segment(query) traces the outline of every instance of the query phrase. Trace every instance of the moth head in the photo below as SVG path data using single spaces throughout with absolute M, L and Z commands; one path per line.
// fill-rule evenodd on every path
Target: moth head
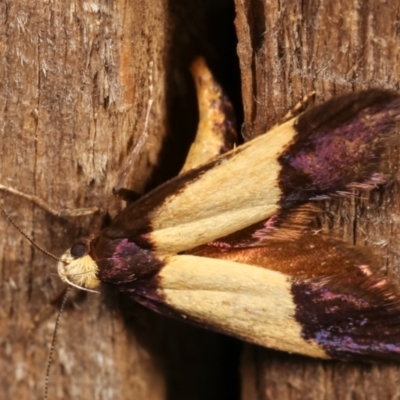
M 61 280 L 72 286 L 85 290 L 90 291 L 95 288 L 100 284 L 100 280 L 98 278 L 98 267 L 96 263 L 89 254 L 90 246 L 90 242 L 82 240 L 77 242 L 61 256 L 57 269 Z

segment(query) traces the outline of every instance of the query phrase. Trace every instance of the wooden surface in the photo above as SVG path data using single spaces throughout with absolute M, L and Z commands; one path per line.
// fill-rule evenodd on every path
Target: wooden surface
M 0 50 L 3 62 L 0 66 L 1 154 L 0 183 L 39 197 L 56 209 L 97 206 L 114 216 L 123 205 L 111 195 L 111 189 L 128 151 L 142 133 L 149 92 L 149 61 L 153 62 L 154 103 L 149 128 L 151 137 L 129 179 L 129 188 L 139 191 L 152 187 L 178 173 L 196 130 L 197 105 L 189 65 L 194 56 L 208 54 L 216 66 L 221 59 L 234 59 L 235 42 L 226 43 L 225 36 L 234 34 L 232 3 L 228 20 L 217 2 L 138 0 L 123 3 L 96 0 L 91 2 L 49 2 L 39 7 L 28 1 L 12 1 L 0 7 Z M 232 392 L 237 394 L 238 343 L 220 335 L 163 318 L 132 303 L 104 287 L 100 295 L 73 291 L 62 318 L 50 376 L 49 399 L 131 399 L 233 399 Z M 49 346 L 60 301 L 57 295 L 63 287 L 56 273 L 56 263 L 33 248 L 4 218 L 0 218 L 1 239 L 0 244 L 0 398 L 42 399 Z M 89 234 L 93 222 L 91 217 L 61 219 L 50 215 L 27 200 L 2 192 L 1 204 L 23 230 L 45 249 L 59 256 L 79 237 Z M 221 54 L 207 44 L 211 37 L 220 44 Z M 222 71 L 222 81 L 232 81 L 230 72 Z
M 148 63 L 153 60 L 154 104 L 150 126 L 152 137 L 131 177 L 131 188 L 142 191 L 153 173 L 153 185 L 165 179 L 167 168 L 154 167 L 166 159 L 179 171 L 179 156 L 189 145 L 196 113 L 188 69 L 191 56 L 205 53 L 234 102 L 240 124 L 241 110 L 236 73 L 241 70 L 245 136 L 263 133 L 307 93 L 315 89 L 317 103 L 338 94 L 369 87 L 399 89 L 398 34 L 399 1 L 376 2 L 320 1 L 316 2 L 235 0 L 239 61 L 228 50 L 236 45 L 232 30 L 233 15 L 226 16 L 228 1 L 168 0 L 117 2 L 80 2 L 68 1 L 37 4 L 27 1 L 0 3 L 0 66 L 1 154 L 0 183 L 40 197 L 56 208 L 98 206 L 114 215 L 123 205 L 111 196 L 111 188 L 128 151 L 142 131 L 148 95 Z M 74 291 L 64 313 L 50 377 L 50 399 L 235 399 L 238 342 L 189 326 L 165 321 L 107 291 L 94 295 Z M 53 300 L 62 287 L 55 270 L 55 262 L 32 248 L 4 219 L 0 219 L 0 398 L 41 399 L 49 345 L 59 301 Z M 399 367 L 391 365 L 372 366 L 312 360 L 246 345 L 242 365 L 242 396 L 243 400 L 290 399 L 399 399 Z M 398 185 L 372 193 L 370 199 L 337 202 L 325 205 L 335 218 L 322 222 L 327 229 L 351 242 L 373 246 L 389 274 L 398 274 Z M 65 219 L 55 218 L 27 201 L 2 192 L 1 203 L 23 230 L 46 249 L 59 256 L 76 238 L 90 231 L 91 218 Z M 217 4 L 210 15 L 199 5 Z
M 400 66 L 398 57 L 400 45 L 398 32 L 399 0 L 391 0 L 386 2 L 336 1 L 323 0 L 316 2 L 235 0 L 237 14 L 236 25 L 239 40 L 238 51 L 242 76 L 242 89 L 246 135 L 251 136 L 262 133 L 311 90 L 316 90 L 316 102 L 320 103 L 336 95 L 366 88 L 375 87 L 399 90 Z M 400 369 L 397 365 L 372 365 L 335 362 L 325 362 L 284 354 L 246 345 L 242 365 L 242 400 L 293 399 L 331 400 L 336 399 L 395 399 L 400 397 L 399 381 Z M 381 266 L 394 280 L 399 274 L 400 234 L 399 217 L 400 207 L 398 198 L 399 186 L 395 184 L 385 189 L 374 191 L 363 199 L 348 199 L 325 204 L 331 214 L 331 221 L 322 221 L 324 228 L 349 242 L 372 247 L 377 254 Z M 399 162 L 394 151 L 393 158 L 394 167 Z
M 57 209 L 96 205 L 114 215 L 123 204 L 112 197 L 111 189 L 122 161 L 138 136 L 142 133 L 149 86 L 149 62 L 153 60 L 154 100 L 150 128 L 153 135 L 141 161 L 135 168 L 133 188 L 141 191 L 155 162 L 165 131 L 165 70 L 163 57 L 166 46 L 166 1 L 157 0 L 150 3 L 141 1 L 119 2 L 66 0 L 56 2 L 11 1 L 0 5 L 0 85 L 1 155 L 0 182 L 29 194 L 35 194 Z M 144 326 L 139 314 L 127 330 L 124 320 L 130 317 L 122 314 L 115 294 L 90 295 L 74 291 L 62 319 L 50 377 L 49 399 L 164 399 L 166 389 L 160 362 L 151 354 L 154 333 L 158 326 Z M 59 304 L 50 305 L 52 299 L 63 286 L 56 274 L 56 262 L 39 253 L 1 217 L 0 276 L 0 398 L 5 399 L 42 399 L 49 345 Z M 2 204 L 20 227 L 40 245 L 57 255 L 61 255 L 78 236 L 88 233 L 91 217 L 61 220 L 52 216 L 23 199 L 2 193 Z M 134 333 L 135 325 L 144 332 L 141 342 Z

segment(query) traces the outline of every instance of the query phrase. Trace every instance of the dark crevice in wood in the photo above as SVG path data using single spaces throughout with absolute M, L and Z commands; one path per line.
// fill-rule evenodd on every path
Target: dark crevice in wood
M 237 41 L 234 25 L 235 14 L 233 0 L 212 0 L 200 2 L 196 0 L 171 0 L 169 4 L 169 15 L 172 31 L 165 62 L 167 81 L 167 114 L 168 134 L 163 145 L 159 163 L 148 186 L 148 190 L 155 187 L 176 175 L 182 166 L 187 152 L 196 132 L 198 119 L 197 103 L 194 85 L 189 69 L 191 62 L 198 56 L 204 56 L 211 70 L 234 104 L 235 114 L 239 128 L 243 121 L 239 64 L 236 52 Z M 162 326 L 165 360 L 164 369 L 167 375 L 167 398 L 173 400 L 239 400 L 240 394 L 239 365 L 241 342 L 233 339 L 159 316 L 150 314 L 147 310 L 139 309 L 139 313 L 150 319 L 154 323 Z M 131 303 L 123 306 L 125 318 L 129 327 L 133 320 Z M 142 338 L 138 337 L 140 341 L 148 342 L 150 337 Z M 146 343 L 140 343 L 147 347 Z
M 193 81 L 189 68 L 193 60 L 199 56 L 205 57 L 208 64 L 213 73 L 233 103 L 238 127 L 243 123 L 243 116 L 239 64 L 236 52 L 237 40 L 233 21 L 235 17 L 233 0 L 182 1 L 170 0 L 169 9 L 172 32 L 165 62 L 167 81 L 167 97 L 166 101 L 168 133 L 161 152 L 158 165 L 147 187 L 148 191 L 176 175 L 182 167 L 188 150 L 196 132 L 198 117 L 196 95 Z
M 265 26 L 266 26 L 265 17 L 265 8 L 263 0 L 250 0 L 247 9 L 247 17 L 249 25 L 250 33 L 251 45 L 254 53 L 256 53 L 263 48 L 264 44 Z

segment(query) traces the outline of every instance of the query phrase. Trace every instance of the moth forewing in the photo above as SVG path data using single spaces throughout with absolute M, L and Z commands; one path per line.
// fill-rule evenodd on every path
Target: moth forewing
M 298 118 L 290 120 L 255 139 L 197 168 L 190 170 L 155 189 L 119 214 L 111 226 L 104 230 L 101 238 L 109 240 L 125 237 L 134 242 L 143 242 L 144 248 L 151 248 L 154 253 L 160 255 L 174 254 L 195 247 L 236 231 L 276 214 L 302 204 L 319 195 L 344 191 L 355 182 L 368 186 L 380 167 L 383 150 L 389 144 L 386 139 L 394 135 L 399 115 L 400 101 L 396 93 L 388 91 L 371 90 L 334 99 L 305 113 Z M 343 117 L 334 113 L 335 109 L 346 110 Z M 360 125 L 357 131 L 351 128 Z M 321 121 L 315 121 L 318 115 Z M 101 239 L 98 244 L 104 245 Z
M 116 218 L 115 225 L 122 227 L 131 222 L 131 230 L 144 219 L 143 212 L 145 208 L 151 231 L 146 236 L 147 240 L 154 243 L 154 251 L 161 255 L 177 253 L 229 234 L 268 217 L 277 212 L 279 208 L 280 190 L 278 186 L 278 180 L 281 169 L 276 155 L 284 152 L 296 134 L 294 127 L 295 118 L 269 132 L 199 167 L 185 173 L 154 190 Z
M 216 330 L 263 346 L 320 358 L 330 358 L 316 342 L 303 340 L 301 333 L 301 327 L 295 320 L 295 308 L 290 291 L 291 285 L 287 276 L 279 272 L 247 264 L 187 255 L 169 257 L 166 264 L 158 276 L 159 282 L 157 292 L 159 299 L 178 313 L 201 325 L 211 327 Z

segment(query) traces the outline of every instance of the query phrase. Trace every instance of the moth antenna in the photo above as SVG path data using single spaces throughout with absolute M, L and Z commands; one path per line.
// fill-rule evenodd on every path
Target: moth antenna
M 121 171 L 118 179 L 113 189 L 113 193 L 116 194 L 122 187 L 126 177 L 128 173 L 131 169 L 131 165 L 140 152 L 147 141 L 149 136 L 148 129 L 151 111 L 154 100 L 153 93 L 153 61 L 150 61 L 149 66 L 149 97 L 146 111 L 143 131 L 133 149 L 127 158 Z
M 45 377 L 44 400 L 48 400 L 49 378 L 51 365 L 52 365 L 53 356 L 56 342 L 58 328 L 60 323 L 61 317 L 64 310 L 65 306 L 68 296 L 70 288 L 68 287 L 67 287 L 64 295 L 62 301 L 60 309 L 58 313 L 53 332 L 53 334 L 47 364 Z
M 37 248 L 38 250 L 52 258 L 65 264 L 66 264 L 66 262 L 49 252 L 44 249 L 35 243 L 18 225 L 13 221 L 9 215 L 4 209 L 0 208 L 1 211 L 9 222 L 13 225 L 15 229 L 16 229 L 31 243 L 33 247 Z
M 63 218 L 68 217 L 78 217 L 90 215 L 97 213 L 101 210 L 97 207 L 79 208 L 71 210 L 67 208 L 59 210 L 56 210 L 39 197 L 34 195 L 30 195 L 9 187 L 0 184 L 0 189 L 12 194 L 23 198 L 31 202 L 43 210 L 50 214 L 54 216 Z

